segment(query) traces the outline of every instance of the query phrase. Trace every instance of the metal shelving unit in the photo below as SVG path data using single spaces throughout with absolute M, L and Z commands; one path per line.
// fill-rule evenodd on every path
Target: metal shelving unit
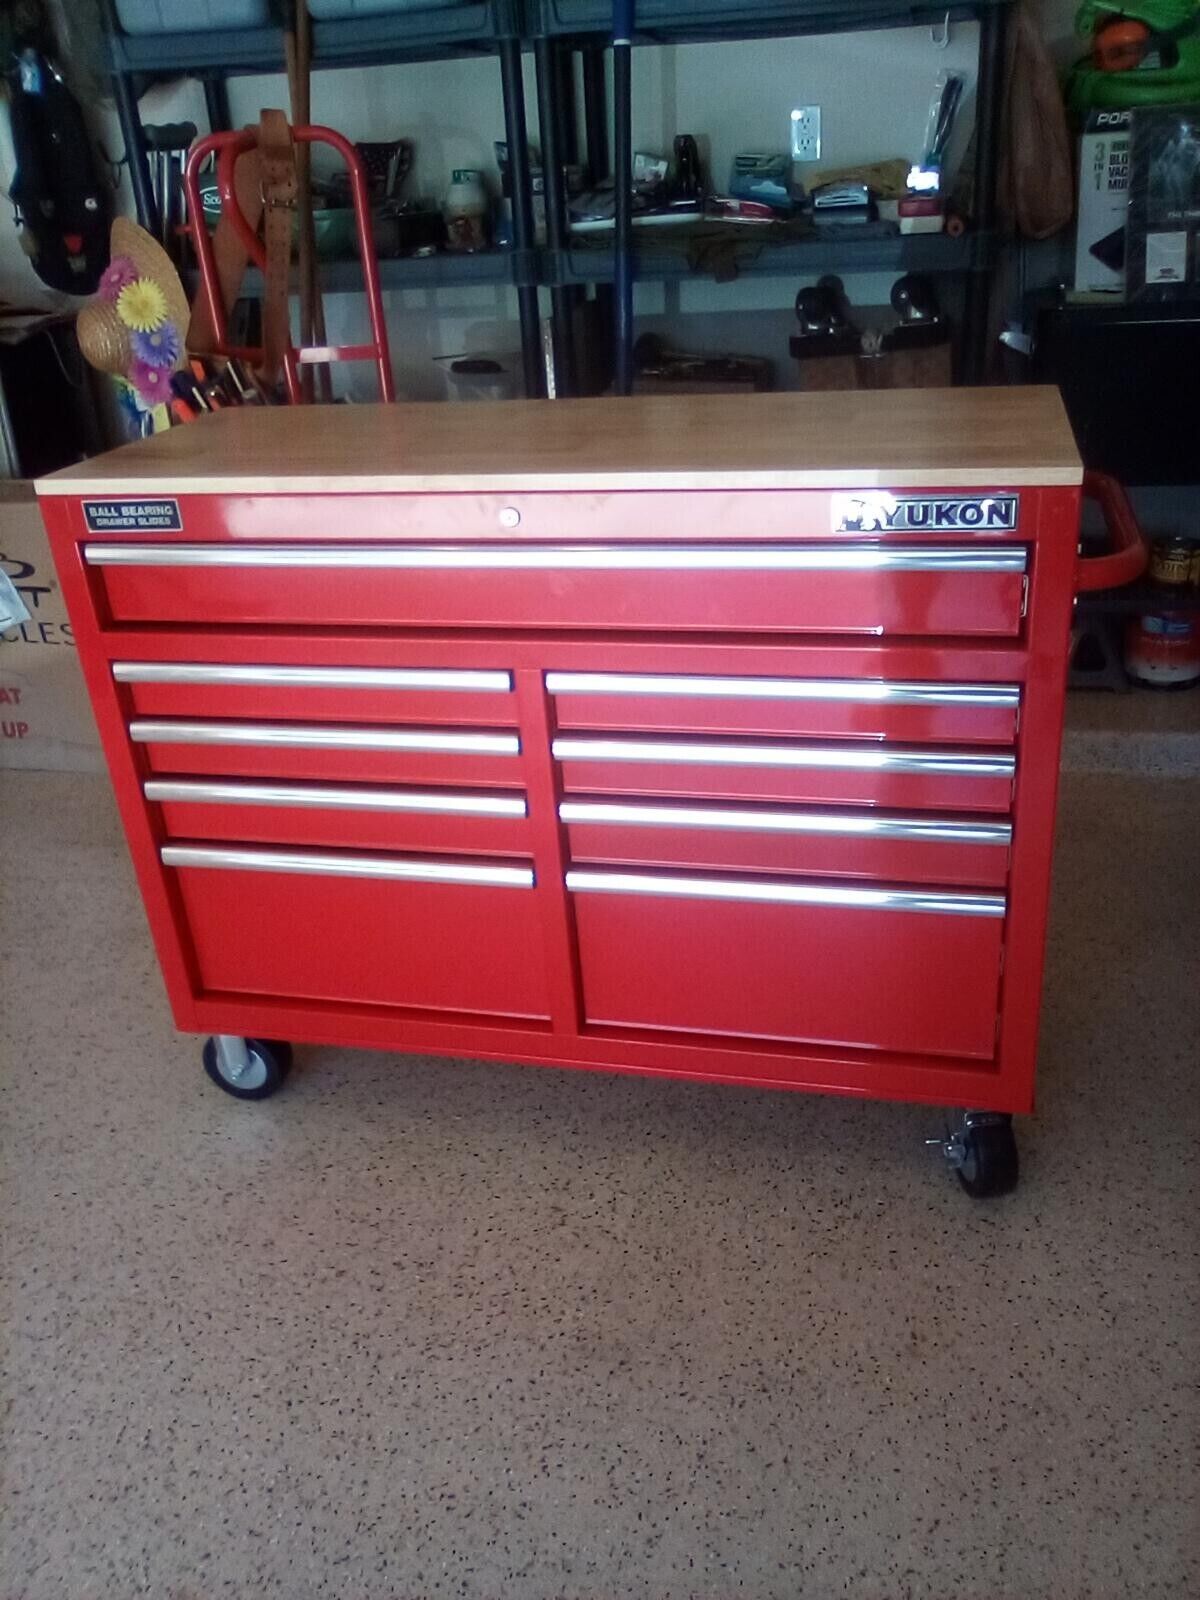
M 513 284 L 517 292 L 526 392 L 538 395 L 544 387 L 538 302 L 539 260 L 534 247 L 532 200 L 521 53 L 523 30 L 522 0 L 463 0 L 455 5 L 313 23 L 313 70 L 359 65 L 389 65 L 468 56 L 496 56 L 500 68 L 513 189 L 513 249 L 484 255 L 381 260 L 380 273 L 383 287 L 429 287 L 484 282 Z M 102 0 L 110 73 L 127 153 L 139 221 L 155 233 L 158 223 L 138 105 L 139 81 L 187 72 L 203 79 L 211 127 L 216 131 L 230 126 L 225 81 L 229 76 L 284 71 L 284 35 L 281 27 L 133 36 L 119 30 L 112 0 Z M 322 283 L 332 291 L 361 287 L 357 262 L 321 263 Z M 260 291 L 251 274 L 248 295 Z
M 986 352 L 989 274 L 994 261 L 999 126 L 1007 0 L 972 0 L 948 6 L 915 0 L 651 0 L 637 0 L 632 45 L 806 36 L 967 20 L 978 20 L 980 32 L 974 174 L 973 233 L 963 240 L 907 236 L 800 240 L 766 248 L 741 271 L 804 275 L 835 269 L 848 272 L 888 268 L 962 273 L 966 282 L 958 376 L 967 383 L 982 380 Z M 557 393 L 572 393 L 569 331 L 577 285 L 623 277 L 670 278 L 686 275 L 688 264 L 655 252 L 653 244 L 635 245 L 633 233 L 617 231 L 608 267 L 571 245 L 565 226 L 565 196 L 550 194 L 553 166 L 546 159 L 549 277 L 554 314 Z M 552 126 L 564 123 L 571 110 L 558 104 L 559 87 L 571 77 L 562 70 L 560 57 L 578 49 L 593 53 L 610 41 L 613 23 L 612 0 L 529 0 L 539 82 L 539 102 L 548 108 Z M 628 142 L 630 106 L 619 101 L 614 110 L 618 146 Z M 631 341 L 631 318 L 621 314 L 619 290 L 613 337 L 620 346 Z M 616 369 L 632 370 L 627 348 Z M 615 174 L 628 193 L 630 173 Z
M 555 393 L 575 393 L 574 332 L 580 300 L 590 285 L 603 301 L 616 275 L 671 281 L 693 274 L 686 253 L 660 248 L 653 239 L 618 238 L 607 248 L 581 245 L 569 237 L 562 167 L 582 157 L 596 182 L 609 173 L 609 121 L 605 100 L 604 53 L 611 43 L 612 0 L 464 0 L 460 5 L 313 23 L 313 68 L 394 64 L 469 56 L 494 56 L 500 67 L 513 189 L 513 249 L 481 255 L 381 260 L 383 287 L 435 287 L 466 283 L 511 283 L 517 290 L 526 391 L 544 393 L 538 289 L 549 289 L 554 337 Z M 980 381 L 984 368 L 989 279 L 996 252 L 995 190 L 1006 0 L 968 0 L 951 6 L 919 0 L 639 0 L 633 34 L 634 45 L 806 36 L 970 19 L 980 22 L 973 230 L 963 237 L 882 235 L 739 242 L 738 273 L 806 278 L 828 271 L 918 271 L 962 275 L 966 283 L 959 374 L 967 382 Z M 212 128 L 228 127 L 227 77 L 284 70 L 284 35 L 279 27 L 128 37 L 118 29 L 112 0 L 101 0 L 107 27 L 108 58 L 139 219 L 153 231 L 158 223 L 137 99 L 142 83 L 186 71 L 202 78 Z M 546 195 L 547 243 L 535 248 L 522 59 L 523 46 L 534 50 Z M 585 150 L 577 150 L 572 57 L 583 56 Z M 358 288 L 357 263 L 322 263 L 322 281 L 332 290 Z M 617 104 L 616 148 L 628 144 L 629 106 Z M 616 336 L 629 370 L 630 320 L 618 318 Z

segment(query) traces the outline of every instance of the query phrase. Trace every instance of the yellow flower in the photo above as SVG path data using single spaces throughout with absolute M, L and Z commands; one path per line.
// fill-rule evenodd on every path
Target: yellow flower
M 164 294 L 156 282 L 143 276 L 122 288 L 117 299 L 117 311 L 122 322 L 133 331 L 147 332 L 158 329 L 167 318 L 167 304 Z

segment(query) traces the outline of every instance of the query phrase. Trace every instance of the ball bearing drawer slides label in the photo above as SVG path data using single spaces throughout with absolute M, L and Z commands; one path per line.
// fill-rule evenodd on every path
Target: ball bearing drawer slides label
M 123 531 L 162 532 L 182 532 L 182 519 L 178 500 L 174 498 L 104 500 L 86 499 L 81 503 L 89 532 L 100 533 Z

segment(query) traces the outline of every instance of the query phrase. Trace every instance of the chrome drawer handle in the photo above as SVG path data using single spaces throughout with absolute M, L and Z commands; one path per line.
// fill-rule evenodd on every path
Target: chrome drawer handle
M 642 675 L 638 674 L 549 672 L 546 677 L 546 688 L 553 694 L 625 695 L 901 704 L 966 704 L 1016 709 L 1021 693 L 1017 685 L 895 682 L 876 680 L 798 679 Z
M 826 571 L 1025 572 L 1028 557 L 1023 547 L 895 546 L 881 543 L 717 546 L 493 545 L 428 547 L 352 545 L 146 544 L 88 543 L 83 547 L 87 564 L 100 566 L 298 568 L 474 570 L 753 571 Z
M 570 869 L 564 881 L 572 892 L 593 892 L 793 904 L 868 910 L 880 910 L 999 918 L 1006 914 L 1003 895 L 835 886 L 819 883 L 761 881 L 742 879 L 664 876 L 643 873 L 601 872 Z
M 469 862 L 425 860 L 288 851 L 207 847 L 167 844 L 160 849 L 162 864 L 171 867 L 236 870 L 442 883 L 454 883 L 529 888 L 535 883 L 532 868 L 492 865 Z
M 527 802 L 522 796 L 479 795 L 366 788 L 343 788 L 323 786 L 151 779 L 142 786 L 146 799 L 153 802 L 243 805 L 295 808 L 339 809 L 389 813 L 420 813 L 519 818 L 527 816 Z
M 561 761 L 661 762 L 666 763 L 949 774 L 964 776 L 1012 777 L 1015 772 L 1015 756 L 998 752 L 985 755 L 956 751 L 890 749 L 878 746 L 767 745 L 572 737 L 555 737 L 551 751 Z
M 516 734 L 488 734 L 417 729 L 267 724 L 173 720 L 135 720 L 128 725 L 129 736 L 134 742 L 149 743 L 324 748 L 347 750 L 392 750 L 499 755 L 514 755 L 520 752 L 520 741 Z
M 881 838 L 1008 847 L 1011 843 L 1011 824 L 880 816 L 869 813 L 860 816 L 837 812 L 784 812 L 742 808 L 563 801 L 558 808 L 561 821 L 572 823 L 696 828 L 745 832 Z
M 246 665 L 145 661 L 117 661 L 111 666 L 114 680 L 124 683 L 236 685 L 331 688 L 372 688 L 394 690 L 492 691 L 509 693 L 513 688 L 511 673 L 500 671 L 442 670 Z

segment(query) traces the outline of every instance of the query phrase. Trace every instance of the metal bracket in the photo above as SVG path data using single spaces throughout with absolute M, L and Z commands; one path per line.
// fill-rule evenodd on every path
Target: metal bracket
M 939 1147 L 947 1165 L 956 1170 L 963 1166 L 967 1156 L 967 1136 L 973 1128 L 1005 1122 L 1004 1113 L 980 1111 L 967 1111 L 962 1113 L 958 1126 L 953 1128 L 948 1126 L 941 1137 L 927 1138 L 922 1142 L 928 1147 Z
M 220 1069 L 229 1082 L 237 1084 L 249 1067 L 251 1060 L 247 1039 L 242 1036 L 215 1034 L 213 1038 Z

